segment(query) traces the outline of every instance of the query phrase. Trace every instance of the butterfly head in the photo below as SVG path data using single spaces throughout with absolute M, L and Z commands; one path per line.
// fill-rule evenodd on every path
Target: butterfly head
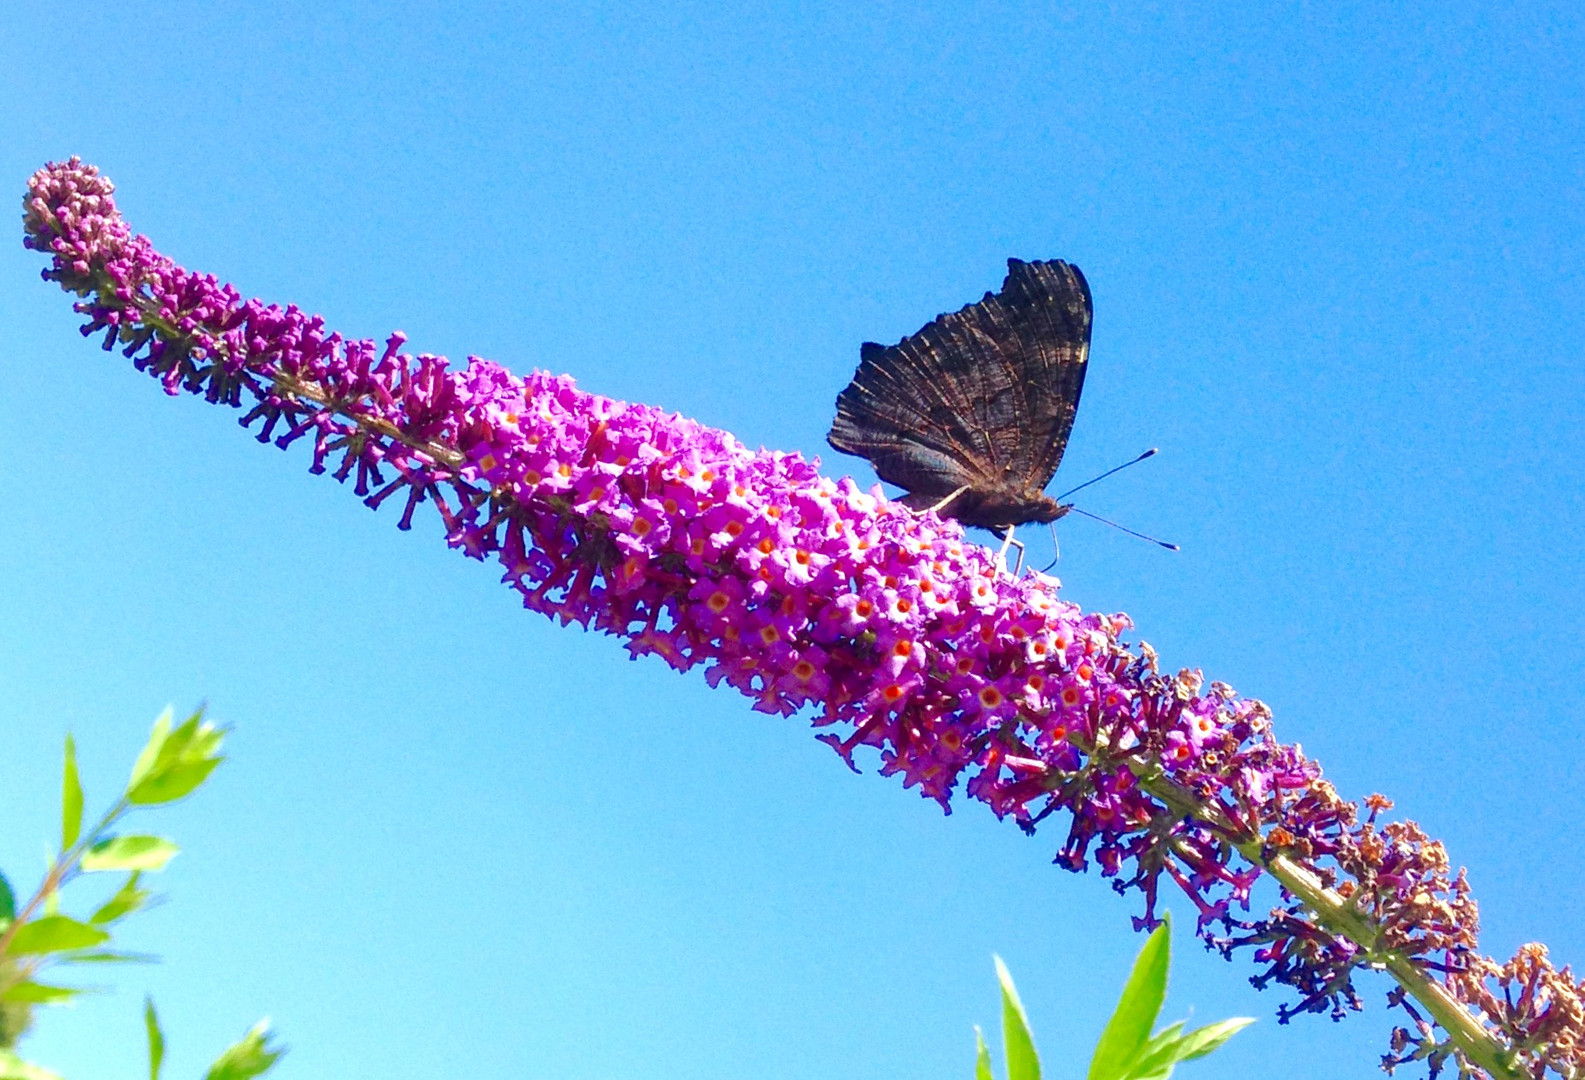
M 1043 525 L 1052 522 L 1073 509 L 1073 503 L 1061 503 L 1047 495 L 1040 495 L 1040 516 L 1035 519 Z
M 1071 504 L 1062 504 L 1050 497 L 1042 494 L 1033 499 L 1030 506 L 1031 515 L 1030 520 L 1040 523 L 1051 523 L 1067 514 L 1072 507 Z

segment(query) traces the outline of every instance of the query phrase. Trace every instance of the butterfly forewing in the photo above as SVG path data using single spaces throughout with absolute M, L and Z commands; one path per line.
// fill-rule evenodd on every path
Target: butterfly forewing
M 908 504 L 925 507 L 963 487 L 969 490 L 945 510 L 971 524 L 999 525 L 1032 519 L 1041 491 L 1057 469 L 1072 425 L 1086 367 L 1091 320 L 1090 293 L 1078 269 L 1060 261 L 1033 263 L 1011 260 L 1002 291 L 937 319 L 895 346 L 864 345 L 857 374 L 837 400 L 837 416 L 827 440 L 837 449 L 869 458 L 881 478 L 908 490 Z M 977 520 L 974 507 L 996 505 L 986 512 L 1012 520 Z
M 1001 307 L 1018 342 L 1017 353 L 1021 357 L 1030 419 L 1029 438 L 1023 442 L 1014 471 L 1032 483 L 1032 490 L 1043 489 L 1055 474 L 1066 447 L 1080 399 L 1087 366 L 1092 320 L 1092 303 L 1088 285 L 1078 267 L 1056 262 L 1010 264 L 1010 271 L 1001 296 Z

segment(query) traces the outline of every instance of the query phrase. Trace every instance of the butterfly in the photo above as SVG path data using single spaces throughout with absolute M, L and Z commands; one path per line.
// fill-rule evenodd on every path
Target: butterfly
M 1053 522 L 1072 509 L 1043 493 L 1063 457 L 1076 413 L 1087 367 L 1092 319 L 1091 293 L 1079 268 L 1060 260 L 1033 262 L 1011 259 L 1001 291 L 952 313 L 943 314 L 893 347 L 865 342 L 855 377 L 836 399 L 836 418 L 826 439 L 835 450 L 867 458 L 881 479 L 907 490 L 902 503 L 916 510 L 930 510 L 1000 534 L 1023 522 Z

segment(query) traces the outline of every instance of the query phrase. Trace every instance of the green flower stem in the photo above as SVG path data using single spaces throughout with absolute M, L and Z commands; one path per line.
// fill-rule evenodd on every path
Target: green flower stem
M 1499 1080 L 1527 1080 L 1526 1075 L 1514 1067 L 1515 1052 L 1471 1015 L 1442 985 L 1410 959 L 1394 950 L 1378 950 L 1379 927 L 1343 895 L 1324 886 L 1314 872 L 1284 854 L 1267 854 L 1263 838 L 1258 836 L 1245 840 L 1232 840 L 1235 847 L 1249 862 L 1263 869 L 1314 912 L 1317 922 L 1326 929 L 1357 944 L 1436 1020 L 1469 1060 Z M 1210 825 L 1232 838 L 1242 832 L 1218 806 L 1209 804 L 1169 778 L 1158 768 L 1148 770 L 1131 766 L 1142 787 L 1178 813 Z
M 83 833 L 72 847 L 58 856 L 47 872 L 39 888 L 0 935 L 0 958 L 5 956 L 16 933 L 49 897 L 60 890 L 71 878 L 76 867 L 86 852 L 131 806 L 124 794 L 93 828 Z M 26 979 L 36 969 L 37 961 L 17 965 Z

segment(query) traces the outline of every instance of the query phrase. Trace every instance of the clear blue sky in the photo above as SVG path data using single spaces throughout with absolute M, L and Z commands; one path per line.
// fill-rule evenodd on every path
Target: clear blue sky
M 866 468 L 822 443 L 862 340 L 892 341 L 999 284 L 1006 256 L 1068 258 L 1086 270 L 1097 304 L 1091 372 L 1062 477 L 1075 483 L 1154 444 L 1161 458 L 1094 490 L 1087 507 L 1183 544 L 1175 556 L 1078 519 L 1062 523 L 1064 588 L 1085 606 L 1129 611 L 1169 666 L 1194 666 L 1264 700 L 1348 796 L 1386 791 L 1469 868 L 1493 954 L 1536 937 L 1581 964 L 1585 739 L 1584 488 L 1584 24 L 1575 4 L 1264 4 L 1212 14 L 1098 5 L 679 6 L 316 3 L 17 9 L 0 32 L 0 176 L 18 199 L 33 168 L 76 152 L 108 171 L 131 223 L 174 258 L 362 337 L 407 330 L 413 349 L 571 372 L 587 390 L 669 407 L 767 446 L 821 455 L 837 474 Z M 201 797 L 155 822 L 187 848 L 162 881 L 171 900 L 127 935 L 166 961 L 45 1024 L 31 1052 L 76 1080 L 126 1077 L 137 1067 L 141 990 L 161 1003 L 180 1078 L 267 1012 L 293 1047 L 281 1078 L 948 1078 L 970 1074 L 972 1024 L 994 1025 L 993 950 L 1016 974 L 1054 1076 L 1075 1076 L 1138 940 L 1105 881 L 1051 868 L 1060 828 L 1030 840 L 972 805 L 951 817 L 875 775 L 853 776 L 804 726 L 517 608 L 492 570 L 447 551 L 433 517 L 406 534 L 292 454 L 258 446 L 224 410 L 177 399 L 87 341 L 13 220 L 0 270 L 0 868 L 28 884 L 51 836 L 61 736 L 77 733 L 91 799 L 111 796 L 158 709 L 209 699 L 235 756 Z M 1389 1022 L 1374 983 L 1365 1017 L 1275 1025 L 1276 998 L 1182 937 L 1170 1012 L 1264 1018 L 1194 1075 L 1369 1076 Z

